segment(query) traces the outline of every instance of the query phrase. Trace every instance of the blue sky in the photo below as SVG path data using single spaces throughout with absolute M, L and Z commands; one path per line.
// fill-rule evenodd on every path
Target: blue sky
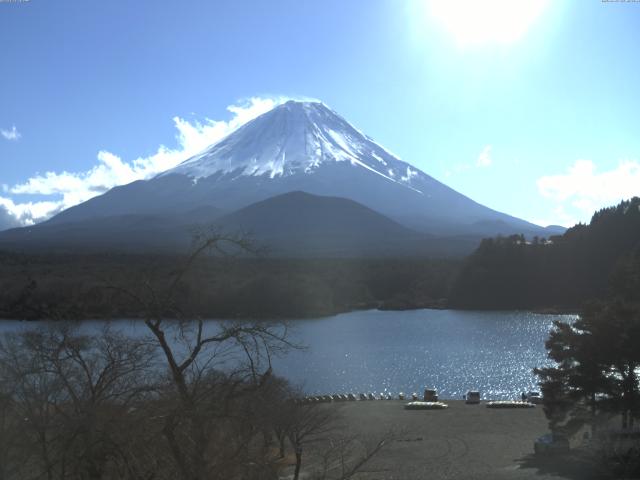
M 0 226 L 33 222 L 115 185 L 149 175 L 184 158 L 284 98 L 314 98 L 322 100 L 364 132 L 402 158 L 459 191 L 492 208 L 542 224 L 588 221 L 594 209 L 640 193 L 640 3 L 606 2 L 599 0 L 536 0 L 517 2 L 506 0 L 452 0 L 457 8 L 449 9 L 439 0 L 208 1 L 118 0 L 20 0 L 0 3 Z

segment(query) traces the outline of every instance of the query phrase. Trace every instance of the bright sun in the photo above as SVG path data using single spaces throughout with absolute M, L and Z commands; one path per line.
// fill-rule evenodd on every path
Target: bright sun
M 430 14 L 450 32 L 461 46 L 468 46 L 490 44 L 509 44 L 521 38 L 549 4 L 549 0 L 427 0 Z

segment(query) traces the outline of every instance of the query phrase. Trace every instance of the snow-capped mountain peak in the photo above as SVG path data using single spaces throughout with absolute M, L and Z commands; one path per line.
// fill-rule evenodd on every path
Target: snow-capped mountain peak
M 282 177 L 303 173 L 312 175 L 318 168 L 337 162 L 347 162 L 355 167 L 363 168 L 392 182 L 399 183 L 411 188 L 412 178 L 419 174 L 419 170 L 402 161 L 356 129 L 322 102 L 287 101 L 253 120 L 202 152 L 163 174 L 183 174 L 196 181 L 213 175 L 228 174 L 235 176 L 264 176 L 269 178 Z
M 487 235 L 528 231 L 541 233 L 536 226 L 485 207 L 459 193 L 420 170 L 401 160 L 366 136 L 321 102 L 290 101 L 279 106 L 249 122 L 206 150 L 166 172 L 151 179 L 117 187 L 104 194 L 63 212 L 50 220 L 48 224 L 59 224 L 101 217 L 136 214 L 167 215 L 184 215 L 189 218 L 195 212 L 206 211 L 233 212 L 261 201 L 291 192 L 304 192 L 311 195 L 342 198 L 356 202 L 407 227 L 433 234 L 478 234 Z M 330 225 L 324 209 L 309 221 Z

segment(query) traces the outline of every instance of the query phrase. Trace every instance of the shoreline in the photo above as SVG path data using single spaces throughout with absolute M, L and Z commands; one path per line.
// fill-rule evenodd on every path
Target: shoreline
M 425 310 L 441 310 L 491 312 L 525 312 L 542 315 L 580 315 L 580 309 L 560 308 L 509 309 L 459 308 L 439 303 L 431 305 L 427 304 L 419 306 L 391 308 L 383 303 L 374 305 L 362 305 L 361 308 L 342 309 L 329 312 L 321 312 L 305 315 L 270 317 L 272 316 L 241 316 L 218 318 L 214 315 L 208 316 L 194 316 L 194 320 L 198 318 L 209 320 L 254 321 L 288 321 L 321 319 L 356 312 L 376 311 L 391 312 L 399 312 Z M 17 318 L 0 314 L 0 322 L 27 322 L 66 321 L 76 322 L 89 321 L 116 321 L 124 319 L 131 320 L 144 321 L 145 315 L 96 316 L 88 316 L 81 318 L 72 318 L 57 320 L 45 317 L 23 318 Z M 167 317 L 166 320 L 171 321 L 180 320 L 177 318 L 171 318 Z

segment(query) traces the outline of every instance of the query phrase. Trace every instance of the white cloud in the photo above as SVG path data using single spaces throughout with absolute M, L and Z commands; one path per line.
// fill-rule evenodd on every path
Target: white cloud
M 541 195 L 552 200 L 565 211 L 573 210 L 581 221 L 587 221 L 596 210 L 613 205 L 625 199 L 640 195 L 640 162 L 636 160 L 622 160 L 614 169 L 599 172 L 594 162 L 590 160 L 578 160 L 563 174 L 553 175 L 541 177 L 537 182 L 538 189 Z
M 479 167 L 487 167 L 491 165 L 492 163 L 491 153 L 492 147 L 491 145 L 486 145 L 478 157 L 476 164 Z
M 2 129 L 0 129 L 0 135 L 2 135 L 6 140 L 15 141 L 16 141 L 21 138 L 21 134 L 17 129 L 15 125 L 14 124 L 10 130 Z
M 542 226 L 558 225 L 566 227 L 571 227 L 575 225 L 579 222 L 574 216 L 566 212 L 564 207 L 562 205 L 558 205 L 552 209 L 552 218 L 536 218 L 529 220 L 534 224 Z M 524 218 L 524 215 L 519 218 Z
M 16 204 L 12 199 L 0 196 L 0 209 L 3 209 L 15 220 L 16 226 L 32 225 L 38 221 L 48 218 L 57 213 L 62 209 L 60 203 L 56 201 L 49 201 L 27 202 Z
M 11 228 L 16 227 L 22 225 L 18 220 L 5 206 L 0 204 L 0 231 Z
M 222 139 L 241 126 L 279 104 L 285 102 L 287 98 L 264 98 L 254 97 L 240 104 L 226 107 L 233 117 L 228 121 L 220 120 L 189 121 L 178 117 L 173 118 L 177 133 L 178 148 L 173 149 L 160 145 L 155 153 L 149 156 L 126 161 L 117 155 L 106 150 L 100 150 L 97 155 L 97 164 L 83 172 L 48 172 L 34 176 L 24 182 L 8 188 L 8 193 L 15 195 L 27 195 L 54 196 L 55 199 L 36 202 L 14 203 L 13 199 L 0 197 L 0 205 L 25 225 L 36 223 L 46 219 L 62 210 L 78 204 L 102 193 L 113 187 L 142 179 L 147 179 L 175 166 Z

